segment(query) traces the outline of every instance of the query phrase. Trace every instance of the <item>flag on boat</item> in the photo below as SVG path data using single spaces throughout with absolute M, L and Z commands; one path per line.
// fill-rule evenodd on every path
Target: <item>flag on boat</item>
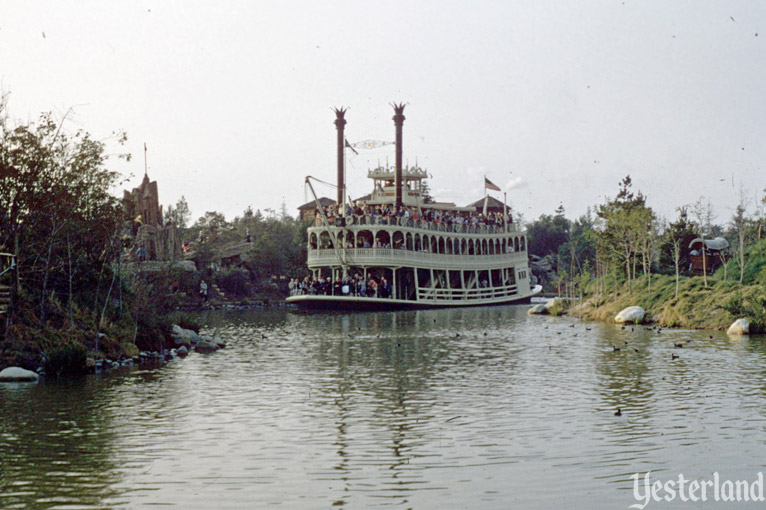
M 501 191 L 501 189 L 496 185 L 490 181 L 485 177 L 485 189 L 488 189 L 496 191 Z
M 349 148 L 350 149 L 357 155 L 358 155 L 358 153 L 354 148 L 348 141 L 349 140 L 345 139 L 345 147 Z

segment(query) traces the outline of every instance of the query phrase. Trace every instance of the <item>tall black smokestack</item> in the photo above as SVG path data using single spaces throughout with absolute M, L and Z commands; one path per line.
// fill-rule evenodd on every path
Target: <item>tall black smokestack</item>
M 393 105 L 395 112 L 395 114 L 392 119 L 394 120 L 396 128 L 396 147 L 395 188 L 396 192 L 395 204 L 397 208 L 402 207 L 402 132 L 402 128 L 405 117 L 403 113 L 405 106 L 403 103 L 398 104 L 394 103 Z
M 344 145 L 345 141 L 344 132 L 344 128 L 346 121 L 344 117 L 346 109 L 342 107 L 340 108 L 335 108 L 336 118 L 334 122 L 337 129 L 337 204 L 341 215 L 345 213 L 342 212 L 342 206 L 344 198 L 345 185 L 344 180 Z

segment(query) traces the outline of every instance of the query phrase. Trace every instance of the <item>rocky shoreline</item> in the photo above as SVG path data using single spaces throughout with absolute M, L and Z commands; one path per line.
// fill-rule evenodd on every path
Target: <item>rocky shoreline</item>
M 163 363 L 188 356 L 192 352 L 207 354 L 212 353 L 226 347 L 226 342 L 217 335 L 199 334 L 193 330 L 181 328 L 177 325 L 173 325 L 171 335 L 173 346 L 159 351 L 140 351 L 134 356 L 118 360 L 105 358 L 97 359 L 89 356 L 86 360 L 87 373 L 94 374 L 99 374 L 122 368 L 127 368 L 138 365 L 164 364 Z M 41 366 L 33 371 L 18 367 L 7 367 L 0 371 L 0 382 L 37 382 L 46 376 L 45 369 Z

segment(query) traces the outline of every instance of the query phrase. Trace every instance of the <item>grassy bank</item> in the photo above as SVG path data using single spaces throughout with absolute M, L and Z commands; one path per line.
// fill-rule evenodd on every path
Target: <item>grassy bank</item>
M 614 288 L 607 294 L 587 294 L 584 301 L 568 311 L 570 315 L 590 320 L 611 322 L 622 309 L 634 305 L 641 306 L 646 312 L 646 319 L 666 327 L 726 330 L 737 318 L 746 318 L 751 324 L 751 332 L 766 332 L 766 286 L 762 284 L 741 285 L 737 282 L 709 278 L 707 287 L 702 277 L 681 277 L 677 297 L 675 276 L 651 275 L 651 285 L 647 276 L 634 280 L 629 288 L 627 282 Z M 588 290 L 593 291 L 596 285 L 591 285 Z

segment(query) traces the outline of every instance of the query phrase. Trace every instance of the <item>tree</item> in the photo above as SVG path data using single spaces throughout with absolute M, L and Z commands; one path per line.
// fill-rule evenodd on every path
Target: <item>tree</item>
M 541 215 L 539 219 L 527 225 L 527 229 L 528 249 L 530 254 L 536 255 L 542 257 L 552 254 L 557 254 L 561 246 L 566 243 L 569 237 L 570 223 L 563 215 L 563 208 L 554 216 L 546 215 Z
M 691 206 L 691 213 L 699 233 L 702 239 L 703 273 L 703 279 L 705 287 L 707 287 L 707 271 L 708 273 L 707 248 L 705 242 L 705 237 L 712 232 L 712 222 L 714 218 L 713 208 L 709 199 L 702 196 Z
M 179 229 L 185 229 L 189 226 L 188 223 L 191 217 L 191 212 L 184 195 L 177 202 L 175 206 L 169 205 L 165 214 L 166 220 L 170 221 Z
M 627 175 L 620 183 L 619 192 L 613 200 L 599 206 L 597 213 L 598 223 L 598 229 L 596 237 L 600 255 L 605 258 L 607 262 L 614 262 L 615 267 L 623 267 L 630 293 L 632 280 L 635 276 L 639 253 L 643 255 L 644 269 L 647 274 L 650 270 L 650 253 L 656 230 L 655 226 L 656 218 L 654 213 L 646 204 L 646 199 L 640 191 L 636 195 L 632 191 L 632 179 Z
M 98 295 L 92 300 L 99 272 L 110 271 L 108 265 L 116 256 L 116 233 L 122 220 L 122 211 L 118 201 L 110 192 L 120 179 L 117 173 L 107 168 L 106 141 L 96 140 L 82 130 L 69 134 L 61 127 L 65 119 L 57 123 L 49 113 L 42 114 L 36 123 L 12 125 L 4 113 L 5 103 L 0 101 L 0 248 L 16 253 L 16 276 L 13 292 L 16 299 L 23 299 L 35 305 L 39 311 L 39 319 L 44 326 L 47 322 L 48 302 L 54 297 L 67 299 L 70 329 L 74 325 L 73 313 L 75 300 L 81 305 L 92 302 L 96 311 L 99 307 Z M 118 133 L 111 139 L 122 145 L 127 140 L 124 134 Z M 129 159 L 129 155 L 119 154 L 123 158 Z

